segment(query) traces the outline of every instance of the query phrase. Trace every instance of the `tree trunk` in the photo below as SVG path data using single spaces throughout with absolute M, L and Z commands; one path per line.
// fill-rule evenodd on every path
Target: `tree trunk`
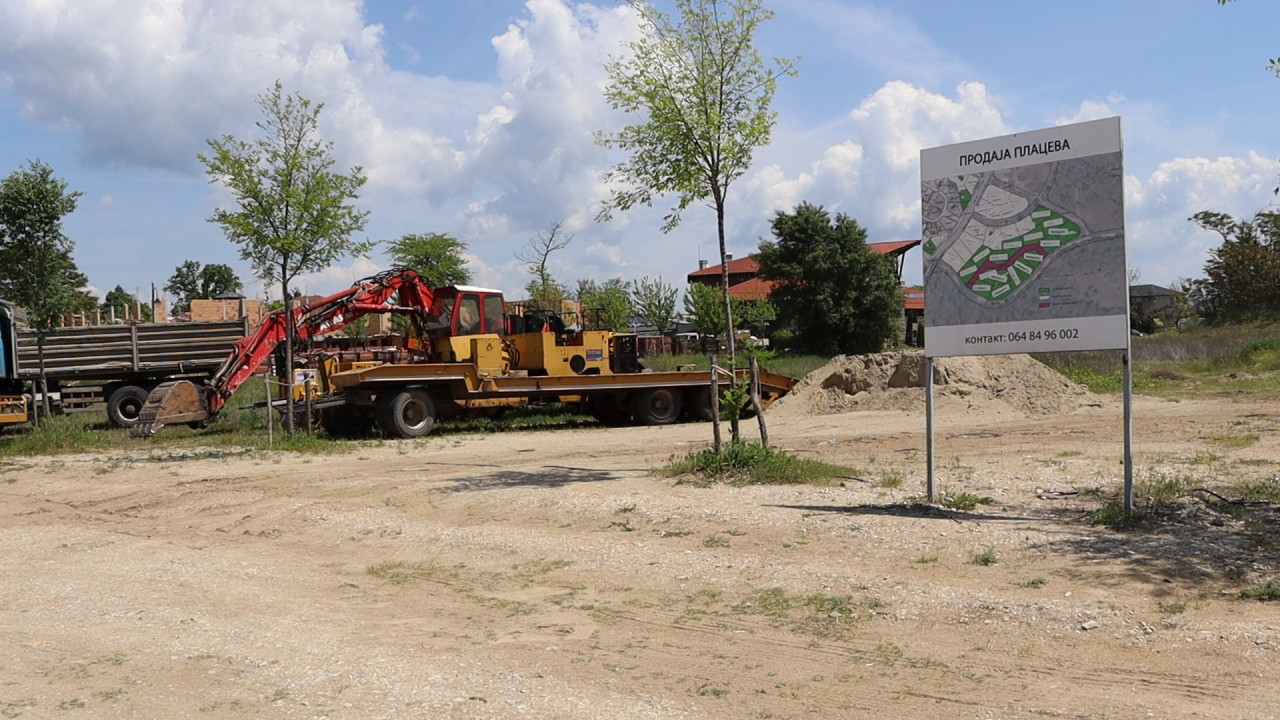
M 287 261 L 282 263 L 282 293 L 284 301 L 285 323 L 285 378 L 286 400 L 285 426 L 289 439 L 293 438 L 295 434 L 293 384 L 293 353 L 292 342 L 295 330 L 294 314 L 290 304 L 287 270 Z
M 729 293 L 729 273 L 725 233 L 724 206 L 724 198 L 720 188 L 717 183 L 714 193 L 717 218 L 717 228 L 721 263 L 722 297 L 724 305 L 725 315 L 727 346 L 729 357 L 729 370 L 734 373 L 731 380 L 736 386 L 736 353 L 731 299 Z M 740 442 L 740 438 L 738 418 L 736 414 L 731 417 L 731 438 L 734 443 Z
M 759 370 L 757 357 L 753 354 L 750 359 L 750 400 L 758 421 L 761 439 L 761 445 L 766 448 L 770 446 L 767 428 L 759 392 Z

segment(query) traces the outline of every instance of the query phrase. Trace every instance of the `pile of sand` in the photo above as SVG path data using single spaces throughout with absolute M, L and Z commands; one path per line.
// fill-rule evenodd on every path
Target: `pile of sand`
M 1097 402 L 1097 396 L 1027 355 L 938 358 L 934 363 L 935 402 L 940 409 L 977 408 L 985 410 L 1010 410 L 1031 415 L 1069 413 L 1084 404 Z M 924 356 L 916 351 L 855 356 L 839 356 L 823 367 L 811 373 L 769 409 L 770 415 L 818 415 L 871 410 L 924 411 Z

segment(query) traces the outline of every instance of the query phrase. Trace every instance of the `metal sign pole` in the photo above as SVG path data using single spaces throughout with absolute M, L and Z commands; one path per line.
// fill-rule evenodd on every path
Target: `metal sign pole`
M 1132 362 L 1131 353 L 1132 343 L 1130 342 L 1123 355 L 1123 367 L 1124 397 L 1123 401 L 1124 423 L 1124 509 L 1126 517 L 1131 515 L 1133 510 L 1133 469 L 1132 446 Z
M 928 502 L 932 503 L 936 501 L 934 477 L 934 441 L 933 418 L 934 385 L 933 374 L 933 361 L 931 357 L 926 356 L 924 365 L 926 401 L 926 485 Z

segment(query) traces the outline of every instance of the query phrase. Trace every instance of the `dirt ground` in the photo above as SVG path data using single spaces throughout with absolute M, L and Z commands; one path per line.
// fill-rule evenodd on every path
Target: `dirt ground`
M 936 426 L 939 489 L 992 498 L 969 512 L 918 505 L 925 487 L 924 409 L 770 410 L 772 441 L 783 449 L 856 468 L 842 487 L 700 487 L 653 475 L 650 469 L 710 441 L 708 425 L 445 436 L 361 445 L 338 455 L 165 451 L 132 444 L 102 455 L 33 458 L 0 466 L 0 716 L 11 718 L 1041 718 L 1276 718 L 1280 710 L 1280 604 L 1238 599 L 1238 590 L 1276 577 L 1280 554 L 1275 510 L 1263 504 L 1226 512 L 1204 492 L 1176 501 L 1158 525 L 1125 532 L 1089 525 L 1099 489 L 1114 493 L 1123 479 L 1121 405 L 1085 398 L 1070 412 L 1016 407 L 961 393 L 940 404 Z M 1136 400 L 1135 467 L 1140 483 L 1173 481 L 1230 495 L 1234 483 L 1280 483 L 1280 408 L 1229 396 L 1207 401 Z

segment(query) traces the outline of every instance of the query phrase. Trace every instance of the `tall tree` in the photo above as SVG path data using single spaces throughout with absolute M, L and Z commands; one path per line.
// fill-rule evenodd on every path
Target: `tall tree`
M 274 87 L 256 99 L 264 117 L 256 124 L 262 136 L 255 140 L 242 140 L 229 135 L 207 141 L 211 153 L 198 155 L 211 181 L 224 185 L 236 200 L 236 209 L 218 208 L 208 220 L 220 224 L 229 240 L 240 246 L 240 255 L 264 282 L 279 282 L 283 297 L 290 297 L 290 282 L 301 273 L 322 271 L 343 256 L 365 256 L 373 244 L 351 239 L 351 235 L 365 228 L 368 212 L 357 208 L 354 203 L 366 179 L 359 165 L 344 173 L 334 172 L 333 144 L 320 138 L 319 116 L 324 106 L 295 93 L 286 95 L 279 80 Z M 293 394 L 286 393 L 288 408 L 286 423 L 293 432 Z M 285 348 L 286 372 L 292 377 L 292 341 Z M 285 314 L 290 338 L 294 335 L 292 314 Z
M 768 144 L 776 115 L 770 108 L 779 76 L 794 74 L 794 60 L 777 58 L 767 66 L 753 45 L 756 32 L 773 14 L 761 0 L 673 0 L 681 18 L 678 23 L 643 0 L 627 0 L 641 18 L 643 37 L 630 44 L 631 56 L 611 61 L 606 67 L 610 79 L 604 95 L 612 107 L 644 118 L 616 133 L 598 132 L 598 144 L 627 152 L 630 158 L 614 166 L 606 178 L 614 185 L 597 219 L 608 220 L 613 212 L 651 203 L 655 196 L 675 194 L 675 203 L 662 228 L 665 233 L 678 225 L 683 211 L 692 203 L 710 198 L 715 211 L 722 270 L 722 301 L 726 328 L 733 328 L 726 245 L 725 211 L 729 186 L 749 168 L 754 148 Z M 731 332 L 728 346 L 731 357 L 735 351 Z
M 564 231 L 563 221 L 554 221 L 531 237 L 526 246 L 516 257 L 525 266 L 531 278 L 525 287 L 531 302 L 535 308 L 559 312 L 568 294 L 567 289 L 554 277 L 549 268 L 549 259 L 552 254 L 567 247 L 574 236 Z
M 646 276 L 635 282 L 631 292 L 636 314 L 646 322 L 655 326 L 660 334 L 674 327 L 678 290 L 660 277 L 652 279 Z
M 194 260 L 187 260 L 177 267 L 164 287 L 165 291 L 173 294 L 176 298 L 173 308 L 174 312 L 189 312 L 192 299 L 206 299 L 241 291 L 243 287 L 243 283 L 231 267 L 225 264 L 210 264 L 204 265 Z
M 27 309 L 29 323 L 42 342 L 45 333 L 59 325 L 64 314 L 78 309 L 86 295 L 80 291 L 85 280 L 72 259 L 74 241 L 63 233 L 62 219 L 75 210 L 82 192 L 69 190 L 66 181 L 55 177 L 52 167 L 35 160 L 0 180 L 0 297 Z
M 762 241 L 759 248 L 760 277 L 776 283 L 770 296 L 784 325 L 794 329 L 796 347 L 820 354 L 858 354 L 879 352 L 896 337 L 905 302 L 892 260 L 869 249 L 866 243 L 866 232 L 855 220 L 839 213 L 833 221 L 823 208 L 805 202 L 792 213 L 777 212 L 772 224 L 773 241 Z
M 725 315 L 723 311 L 722 289 L 707 284 L 695 283 L 690 285 L 684 297 L 684 312 L 700 335 L 719 335 L 725 332 Z
M 1201 211 L 1189 219 L 1200 227 L 1218 233 L 1224 242 L 1211 251 L 1204 267 L 1205 277 L 1188 282 L 1188 300 L 1193 310 L 1208 323 L 1217 324 L 1267 317 L 1280 317 L 1280 210 L 1269 210 L 1258 213 L 1252 220 L 1238 220 L 1225 213 Z
M 434 288 L 455 285 L 465 285 L 472 282 L 472 274 L 463 255 L 468 244 L 447 234 L 439 233 L 423 233 L 419 234 L 405 234 L 399 239 L 389 243 L 387 253 L 394 265 L 416 271 Z

